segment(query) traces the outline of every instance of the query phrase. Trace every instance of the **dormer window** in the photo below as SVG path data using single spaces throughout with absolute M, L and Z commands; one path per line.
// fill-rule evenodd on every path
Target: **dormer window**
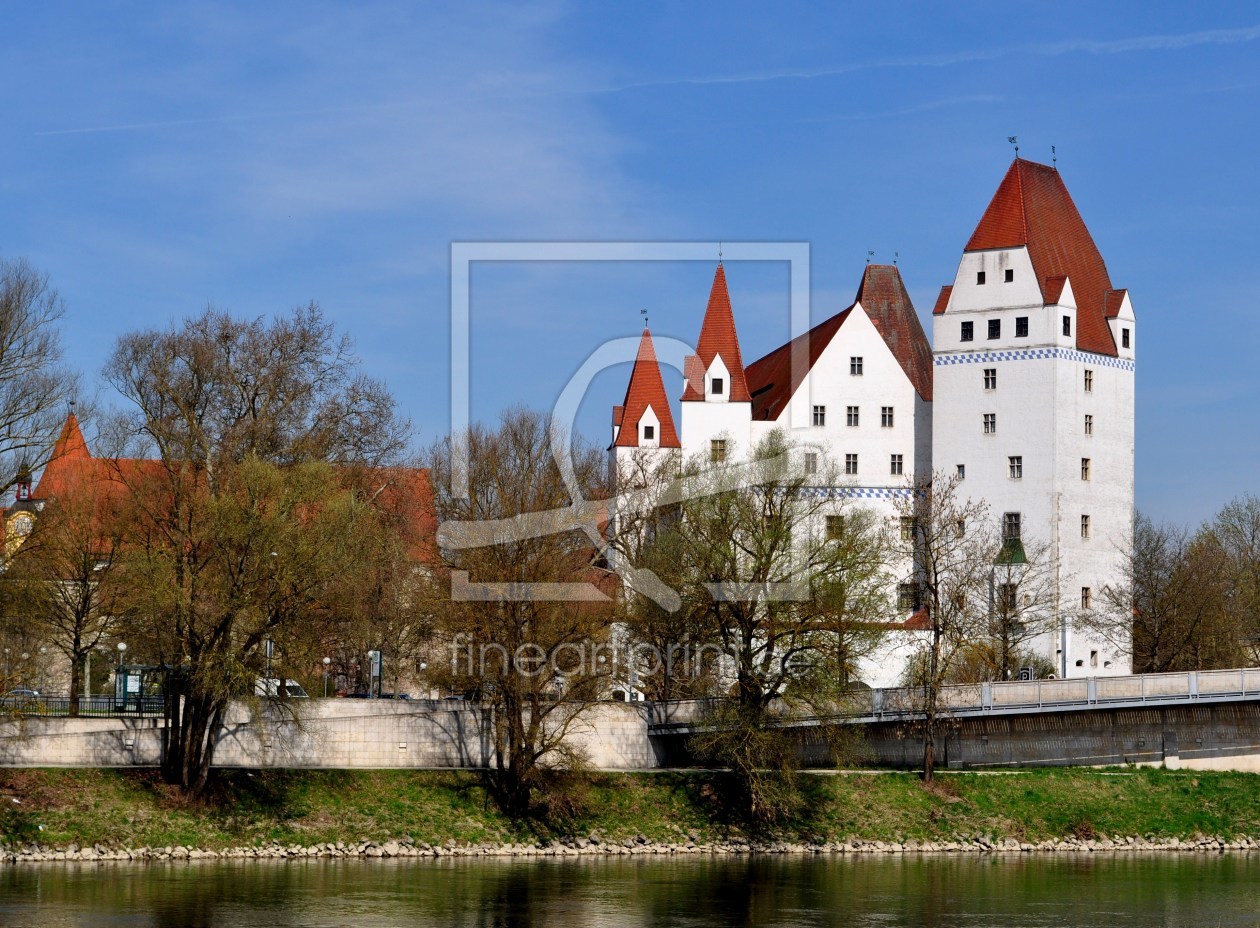
M 724 395 L 724 379 L 720 377 L 713 377 L 711 380 L 711 393 L 714 395 Z
M 986 282 L 986 271 L 978 271 L 976 277 L 976 281 L 977 285 L 984 285 Z
M 643 425 L 643 437 L 645 441 L 651 441 L 655 439 L 655 426 L 651 425 Z
M 1004 272 L 1004 282 L 1013 282 L 1014 278 L 1014 270 L 1010 268 L 1006 268 Z

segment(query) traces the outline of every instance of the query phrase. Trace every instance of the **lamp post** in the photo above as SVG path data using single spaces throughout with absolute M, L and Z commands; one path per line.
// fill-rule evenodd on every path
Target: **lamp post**
M 427 671 L 427 662 L 421 661 L 418 666 L 419 673 L 422 675 Z M 429 689 L 424 691 L 426 692 L 425 699 L 431 698 L 433 690 Z
M 328 698 L 328 689 L 329 667 L 331 663 L 331 657 L 325 657 L 322 659 L 323 669 L 323 691 L 324 698 Z
M 264 645 L 266 660 L 266 676 L 269 682 L 272 675 L 272 660 L 274 649 L 274 641 L 269 637 L 264 640 Z

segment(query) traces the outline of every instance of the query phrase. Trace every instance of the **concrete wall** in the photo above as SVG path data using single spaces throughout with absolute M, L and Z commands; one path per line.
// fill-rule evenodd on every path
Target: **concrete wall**
M 439 701 L 308 700 L 255 712 L 243 705 L 234 705 L 216 745 L 215 766 L 231 767 L 422 768 L 481 768 L 493 762 L 493 743 L 488 718 L 482 709 Z M 151 766 L 160 763 L 162 722 L 156 719 L 32 718 L 0 723 L 0 766 Z M 592 708 L 571 726 L 569 744 L 586 752 L 592 765 L 600 769 L 632 769 L 656 766 L 656 757 L 648 737 L 642 704 L 606 703 Z

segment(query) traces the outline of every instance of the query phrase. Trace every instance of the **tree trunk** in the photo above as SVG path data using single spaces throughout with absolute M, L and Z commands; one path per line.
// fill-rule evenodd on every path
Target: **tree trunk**
M 80 714 L 80 694 L 82 687 L 82 663 L 83 655 L 76 652 L 71 656 L 70 665 L 69 710 L 69 717 L 78 718 Z
M 934 738 L 930 732 L 924 739 L 923 768 L 922 778 L 924 782 L 930 783 L 934 781 L 935 751 Z

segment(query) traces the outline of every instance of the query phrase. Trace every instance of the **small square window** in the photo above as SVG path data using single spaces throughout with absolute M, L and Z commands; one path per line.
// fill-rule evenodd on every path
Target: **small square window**
M 1013 282 L 1014 278 L 1014 270 L 1010 268 L 1004 269 L 1004 282 Z
M 997 370 L 994 368 L 984 368 L 983 373 L 984 390 L 995 390 L 997 385 Z
M 983 430 L 984 434 L 994 434 L 996 431 L 996 413 L 983 414 Z
M 1062 334 L 1065 336 L 1071 336 L 1071 317 L 1065 314 L 1062 318 Z
M 826 407 L 823 405 L 814 405 L 812 411 L 812 422 L 814 426 L 819 427 L 825 426 L 826 422 Z
M 1021 540 L 1021 513 L 1017 512 L 1006 512 L 1003 517 L 1003 540 Z
M 1080 522 L 1080 533 L 1082 539 L 1089 539 L 1091 526 L 1090 521 L 1090 516 L 1087 514 L 1082 514 Z
M 963 321 L 961 324 L 961 330 L 960 341 L 967 342 L 973 341 L 974 335 L 974 321 Z
M 891 457 L 890 474 L 896 476 L 903 475 L 903 454 L 892 454 Z
M 1091 458 L 1082 457 L 1081 460 L 1081 479 L 1088 482 L 1091 478 Z
M 1092 392 L 1093 388 L 1094 374 L 1093 370 L 1087 369 L 1084 372 L 1084 388 L 1085 392 Z
M 710 460 L 714 462 L 721 462 L 726 460 L 727 450 L 727 443 L 725 439 L 712 439 L 710 445 Z
M 859 426 L 860 414 L 859 406 L 847 406 L 847 426 L 851 427 L 855 427 Z
M 1009 473 L 1010 479 L 1022 479 L 1022 456 L 1011 456 L 1008 459 Z
M 919 597 L 919 588 L 917 584 L 913 583 L 900 583 L 898 591 L 898 607 L 900 612 L 912 612 L 918 609 L 921 605 Z
M 1122 347 L 1127 349 L 1130 348 L 1130 332 L 1129 328 L 1122 328 Z
M 818 454 L 815 452 L 806 452 L 804 455 L 804 470 L 805 474 L 810 475 L 816 474 L 818 469 Z
M 844 533 L 844 515 L 826 515 L 826 531 L 828 540 L 836 540 L 842 538 Z
M 966 473 L 965 464 L 956 464 L 957 477 L 960 479 L 965 479 Z
M 986 271 L 978 271 L 976 277 L 976 281 L 977 285 L 984 285 L 986 282 Z
M 915 519 L 911 516 L 901 516 L 899 519 L 899 527 L 901 540 L 905 541 L 909 541 L 913 539 L 915 526 Z
M 854 453 L 845 455 L 845 475 L 858 475 L 858 455 Z
M 1093 435 L 1093 416 L 1087 413 L 1084 418 L 1084 433 L 1088 436 Z
M 1029 322 L 1028 317 L 1016 317 L 1015 322 L 1015 337 L 1019 338 L 1028 337 L 1029 331 Z
M 711 378 L 711 393 L 714 395 L 722 395 L 724 392 L 724 382 L 723 378 L 717 377 Z
M 1001 336 L 1001 319 L 988 320 L 988 339 L 991 340 L 999 339 Z
M 1081 609 L 1090 609 L 1092 604 L 1092 592 L 1090 587 L 1081 587 Z
M 850 372 L 852 376 L 859 376 L 863 375 L 863 356 L 852 356 L 850 359 Z
M 643 425 L 643 439 L 650 441 L 655 439 L 655 427 L 652 425 Z
M 894 426 L 894 407 L 889 406 L 881 407 L 881 427 L 890 428 Z

